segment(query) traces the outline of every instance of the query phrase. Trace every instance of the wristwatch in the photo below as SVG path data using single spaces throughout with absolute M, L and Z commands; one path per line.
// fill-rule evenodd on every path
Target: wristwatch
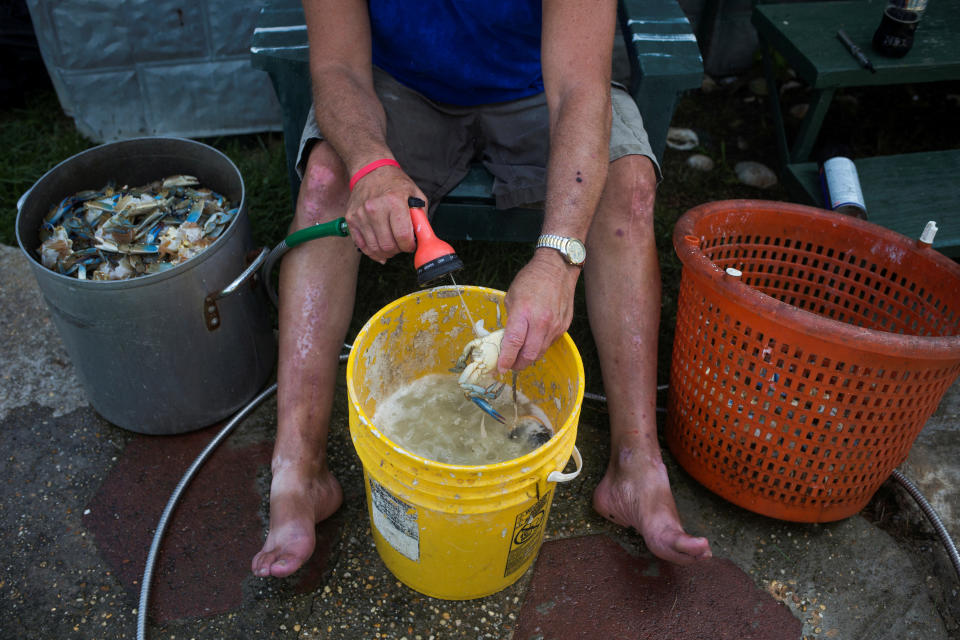
M 582 267 L 586 257 L 586 252 L 585 245 L 579 239 L 549 234 L 544 234 L 539 236 L 535 246 L 535 250 L 544 247 L 553 249 L 559 252 L 569 264 Z

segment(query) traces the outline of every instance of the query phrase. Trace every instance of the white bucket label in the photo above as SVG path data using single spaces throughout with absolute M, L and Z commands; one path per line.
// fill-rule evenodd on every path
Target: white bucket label
M 416 508 L 393 495 L 374 479 L 370 478 L 372 522 L 381 535 L 393 548 L 406 557 L 415 562 L 419 562 L 419 531 Z
M 543 535 L 546 518 L 546 506 L 552 493 L 552 489 L 533 505 L 516 516 L 504 573 L 505 578 L 523 566 L 535 553 L 539 547 Z

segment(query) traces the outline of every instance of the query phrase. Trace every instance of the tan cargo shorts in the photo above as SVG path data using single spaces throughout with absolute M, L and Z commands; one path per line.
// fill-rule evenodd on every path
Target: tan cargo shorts
M 516 101 L 468 107 L 437 103 L 398 82 L 385 72 L 374 68 L 375 88 L 387 115 L 387 142 L 401 166 L 427 196 L 431 204 L 437 203 L 463 179 L 472 163 L 481 162 L 494 177 L 493 191 L 497 207 L 503 209 L 544 202 L 546 190 L 546 167 L 549 145 L 547 104 L 543 93 Z M 660 167 L 651 148 L 636 104 L 622 85 L 612 82 L 612 121 L 609 157 L 611 162 L 626 155 L 644 155 L 654 164 L 658 182 L 661 178 Z M 310 147 L 324 138 L 316 123 L 312 106 L 300 142 L 297 170 L 302 179 Z

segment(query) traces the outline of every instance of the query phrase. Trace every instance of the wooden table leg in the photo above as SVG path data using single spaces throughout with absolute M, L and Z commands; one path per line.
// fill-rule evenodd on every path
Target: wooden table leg
M 835 88 L 826 88 L 815 91 L 807 113 L 804 118 L 791 148 L 787 138 L 773 62 L 774 53 L 768 42 L 761 37 L 764 71 L 767 83 L 769 99 L 781 169 L 788 164 L 807 160 L 811 153 L 835 92 Z
M 802 121 L 790 155 L 791 162 L 800 162 L 805 161 L 809 158 L 823 122 L 833 98 L 835 92 L 835 88 L 826 88 L 814 92 L 813 98 L 810 102 L 808 111 Z
M 773 50 L 767 41 L 761 36 L 760 43 L 763 59 L 763 64 L 768 90 L 768 98 L 770 106 L 774 132 L 780 168 L 781 173 L 790 161 L 790 154 L 779 98 L 779 93 L 773 66 Z

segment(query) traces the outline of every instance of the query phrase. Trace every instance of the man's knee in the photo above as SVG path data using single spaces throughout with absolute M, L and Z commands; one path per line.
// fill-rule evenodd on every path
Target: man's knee
M 639 155 L 629 155 L 612 162 L 608 175 L 607 188 L 619 205 L 613 208 L 613 215 L 628 218 L 633 222 L 652 224 L 657 183 L 657 175 L 653 163 L 649 158 Z
M 326 221 L 341 216 L 349 195 L 345 170 L 342 162 L 328 143 L 318 142 L 310 151 L 304 171 L 297 200 L 295 225 L 300 227 Z

